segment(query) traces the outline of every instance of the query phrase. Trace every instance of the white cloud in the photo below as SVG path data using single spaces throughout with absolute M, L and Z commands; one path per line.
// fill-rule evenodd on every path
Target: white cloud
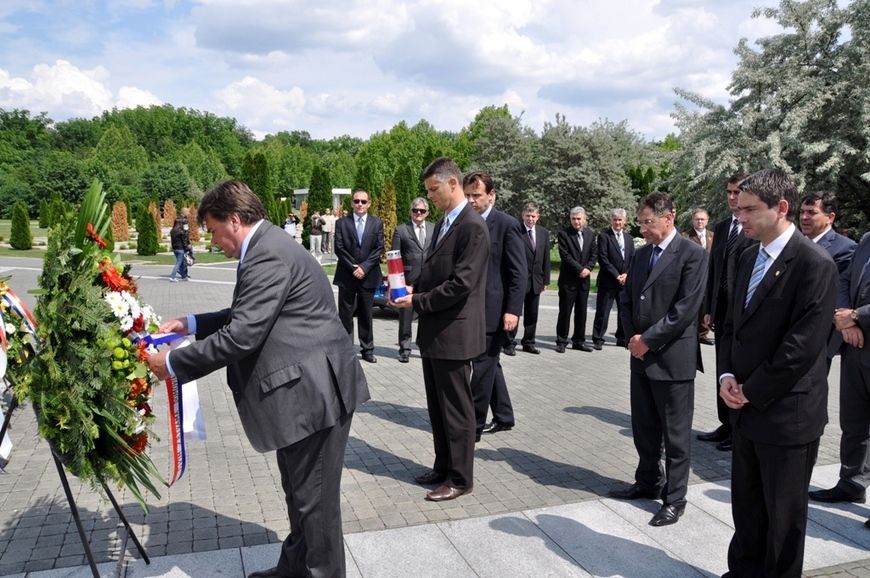
M 139 106 L 147 107 L 154 105 L 161 105 L 162 101 L 155 95 L 151 92 L 134 87 L 127 86 L 123 86 L 119 89 L 115 107 L 122 108 L 135 108 Z
M 281 90 L 254 77 L 248 76 L 241 80 L 230 84 L 215 93 L 218 107 L 221 111 L 243 119 L 255 131 L 269 130 L 267 131 L 284 130 L 293 127 L 303 111 L 306 99 L 302 88 L 294 87 L 289 90 Z

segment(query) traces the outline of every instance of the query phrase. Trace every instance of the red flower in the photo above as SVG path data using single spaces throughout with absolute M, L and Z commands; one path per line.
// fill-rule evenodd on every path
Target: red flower
M 89 237 L 96 242 L 99 248 L 103 249 L 107 248 L 107 244 L 96 232 L 92 224 L 88 223 L 86 227 L 86 232 Z
M 133 323 L 132 330 L 133 331 L 138 333 L 144 331 L 145 324 L 144 315 L 140 314 L 140 316 L 135 319 Z
M 101 272 L 101 278 L 104 284 L 110 289 L 114 291 L 127 291 L 134 295 L 136 291 L 136 285 L 130 278 L 122 275 L 115 269 L 110 258 L 106 257 L 99 262 L 99 268 Z
M 138 358 L 140 362 L 145 362 L 149 355 L 146 349 L 146 345 L 144 340 L 140 340 L 137 344 L 138 350 Z
M 144 410 L 144 416 L 147 417 L 153 415 L 151 406 L 147 403 L 143 403 L 137 406 L 137 410 L 141 411 Z
M 139 434 L 132 439 L 124 435 L 125 440 L 129 444 L 130 451 L 134 456 L 143 452 L 147 446 L 148 440 L 147 434 L 143 432 Z

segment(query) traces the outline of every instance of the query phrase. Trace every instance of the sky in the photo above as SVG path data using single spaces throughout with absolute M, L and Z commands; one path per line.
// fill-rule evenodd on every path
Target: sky
M 51 119 L 90 118 L 108 109 L 167 104 L 235 118 L 258 138 L 281 131 L 303 130 L 322 140 L 346 134 L 364 139 L 403 120 L 411 125 L 424 118 L 438 130 L 457 131 L 468 125 L 482 107 L 505 105 L 537 132 L 560 113 L 572 124 L 585 126 L 599 119 L 627 120 L 631 129 L 654 141 L 676 130 L 670 116 L 678 99 L 673 89 L 679 86 L 725 105 L 729 98 L 727 87 L 738 59 L 732 51 L 741 37 L 753 40 L 782 31 L 772 20 L 752 17 L 753 7 L 778 5 L 775 0 L 117 0 L 1 0 L 0 5 L 0 108 L 45 112 Z

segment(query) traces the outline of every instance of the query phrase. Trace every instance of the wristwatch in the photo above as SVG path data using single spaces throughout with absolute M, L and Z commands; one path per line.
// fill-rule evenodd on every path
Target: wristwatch
M 858 321 L 858 311 L 855 309 L 853 309 L 850 314 L 850 318 L 853 322 L 857 323 Z

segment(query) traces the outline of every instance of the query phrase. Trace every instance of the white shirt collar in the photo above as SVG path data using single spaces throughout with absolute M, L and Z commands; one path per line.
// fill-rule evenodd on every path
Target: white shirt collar
M 247 251 L 248 246 L 252 237 L 257 230 L 264 221 L 262 218 L 261 220 L 254 224 L 251 228 L 249 232 L 244 239 L 242 245 L 240 254 L 239 263 L 241 264 Z
M 490 205 L 481 215 L 482 219 L 486 221 L 487 219 L 494 207 L 494 205 Z
M 796 230 L 794 224 L 790 223 L 787 229 L 779 236 L 766 246 L 760 246 L 767 252 L 770 257 L 769 263 L 772 263 L 782 251 Z
M 821 239 L 823 237 L 833 228 L 829 225 L 823 232 L 816 237 L 811 240 L 815 243 L 818 243 Z
M 661 249 L 662 253 L 666 250 L 669 245 L 676 236 L 677 234 L 676 228 L 673 228 L 670 234 L 660 243 L 657 246 Z

